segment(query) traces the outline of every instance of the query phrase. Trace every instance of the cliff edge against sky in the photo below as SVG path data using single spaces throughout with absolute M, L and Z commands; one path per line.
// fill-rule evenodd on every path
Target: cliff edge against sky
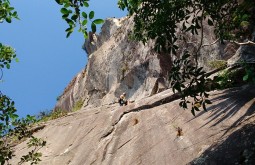
M 168 72 L 171 68 L 171 57 L 163 54 L 157 54 L 153 49 L 153 40 L 145 45 L 131 40 L 130 31 L 133 25 L 132 18 L 127 17 L 119 19 L 112 18 L 106 20 L 99 35 L 91 35 L 84 45 L 89 58 L 86 68 L 76 75 L 67 87 L 59 99 L 56 108 L 70 111 L 78 101 L 84 103 L 80 111 L 68 113 L 65 117 L 43 123 L 45 127 L 33 135 L 47 140 L 47 145 L 40 150 L 43 155 L 41 164 L 64 165 L 62 164 L 77 165 L 105 164 L 110 165 L 131 165 L 135 164 L 156 165 L 161 164 L 172 165 L 195 164 L 232 164 L 255 163 L 254 157 L 255 145 L 254 141 L 255 131 L 254 127 L 255 121 L 255 90 L 254 85 L 247 85 L 219 91 L 210 91 L 210 98 L 212 104 L 208 106 L 208 112 L 202 111 L 193 116 L 189 110 L 183 110 L 179 105 L 180 100 L 168 87 Z M 202 50 L 203 56 L 199 57 L 200 65 L 209 70 L 208 61 L 216 59 L 228 60 L 231 65 L 239 60 L 242 56 L 249 57 L 254 56 L 254 46 L 239 47 L 231 43 L 223 44 L 218 43 L 212 44 L 216 39 L 209 33 L 214 29 L 206 28 L 205 33 L 205 41 Z M 116 103 L 118 97 L 123 91 L 127 93 L 129 100 L 135 101 L 127 106 L 121 107 Z M 26 141 L 16 146 L 16 158 L 15 163 L 26 150 Z M 194 49 L 194 46 L 189 44 L 199 39 L 199 35 L 197 38 L 191 37 L 187 43 L 178 43 L 185 48 Z

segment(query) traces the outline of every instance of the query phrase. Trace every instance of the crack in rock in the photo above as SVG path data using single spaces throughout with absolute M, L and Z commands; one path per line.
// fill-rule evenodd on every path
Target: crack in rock
M 128 140 L 116 149 L 118 150 L 120 149 L 127 144 L 132 140 L 135 138 L 133 136 L 132 138 Z
M 163 98 L 154 102 L 153 103 L 140 106 L 129 111 L 126 111 L 121 114 L 118 120 L 114 123 L 113 122 L 113 127 L 118 124 L 121 120 L 126 114 L 134 112 L 138 112 L 144 110 L 153 108 L 167 103 L 172 102 L 182 97 L 181 96 L 179 93 L 175 93 L 175 94 L 169 96 L 165 98 Z
M 108 130 L 101 136 L 100 141 L 104 138 L 105 138 L 111 134 L 115 129 L 115 127 L 113 125 L 112 128 L 111 126 L 109 130 Z
M 112 140 L 111 138 L 104 148 L 101 162 L 103 162 L 105 159 L 108 148 L 108 146 L 111 142 Z

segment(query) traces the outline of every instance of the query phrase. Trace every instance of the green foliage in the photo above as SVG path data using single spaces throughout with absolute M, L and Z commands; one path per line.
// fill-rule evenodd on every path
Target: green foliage
M 41 111 L 37 117 L 38 118 L 38 122 L 45 122 L 47 121 L 56 119 L 67 115 L 68 113 L 68 111 L 66 110 L 62 110 L 64 109 L 57 108 L 57 109 L 49 111 L 47 110 Z M 72 109 L 73 112 L 76 111 L 80 110 L 82 108 L 84 101 L 82 100 L 78 100 L 74 105 Z
M 15 51 L 12 47 L 4 45 L 1 42 L 0 44 L 0 68 L 1 72 L 3 68 L 11 69 L 10 68 L 10 64 L 14 58 L 18 63 L 18 59 L 16 57 Z M 0 0 L 0 23 L 2 23 L 5 21 L 9 23 L 11 23 L 13 17 L 14 18 L 19 19 L 16 11 L 14 11 L 14 8 L 10 6 L 10 4 L 9 0 Z M 2 79 L 3 73 L 2 71 L 0 79 Z
M 12 131 L 11 126 L 11 122 L 17 118 L 17 115 L 15 114 L 16 110 L 14 106 L 14 102 L 10 100 L 7 96 L 0 93 L 0 163 L 3 164 L 12 158 L 13 154 L 14 155 L 12 150 L 10 149 L 10 145 L 8 144 L 6 135 L 7 135 Z
M 88 8 L 89 6 L 89 0 L 55 0 L 59 5 L 63 6 L 60 11 L 62 15 L 62 19 L 64 19 L 67 23 L 70 26 L 65 30 L 67 34 L 66 37 L 68 38 L 74 30 L 78 23 L 79 27 L 79 29 L 78 31 L 83 33 L 84 37 L 87 38 L 88 36 L 87 27 L 88 19 L 91 23 L 91 26 L 90 24 L 93 33 L 97 32 L 96 31 L 96 24 L 100 24 L 104 22 L 102 19 L 94 19 L 94 15 L 95 15 L 94 11 L 90 11 L 88 15 L 85 11 L 81 11 L 81 8 Z
M 42 156 L 42 153 L 38 152 L 40 149 L 46 145 L 46 141 L 45 141 L 41 139 L 39 139 L 33 136 L 32 135 L 30 139 L 27 143 L 27 146 L 33 150 L 29 151 L 27 155 L 23 155 L 21 158 L 21 161 L 18 163 L 21 164 L 25 162 L 30 162 L 31 165 L 33 164 L 37 164 L 41 161 L 40 157 Z
M 209 94 L 207 92 L 215 88 L 214 84 L 215 84 L 214 80 L 211 80 L 206 74 L 202 67 L 195 67 L 191 62 L 190 58 L 190 54 L 186 51 L 180 59 L 178 59 L 178 58 L 174 60 L 173 65 L 170 76 L 171 84 L 174 94 L 177 90 L 181 95 L 181 101 L 179 105 L 185 109 L 186 109 L 188 108 L 188 104 L 191 104 L 191 111 L 193 115 L 195 115 L 195 111 L 200 111 L 200 107 L 202 107 L 206 112 L 206 106 L 207 104 L 211 104 L 211 102 L 208 98 Z M 187 99 L 190 98 L 192 99 Z
M 250 9 L 254 5 L 255 1 L 248 0 L 241 4 L 234 0 L 225 0 L 221 1 L 209 0 L 173 0 L 169 1 L 161 0 L 141 0 L 137 1 L 131 0 L 119 0 L 118 4 L 121 9 L 127 8 L 130 14 L 135 14 L 134 21 L 135 21 L 134 32 L 137 40 L 146 42 L 150 39 L 156 39 L 156 51 L 172 52 L 174 55 L 178 48 L 176 44 L 177 39 L 184 37 L 177 32 L 178 28 L 182 33 L 189 32 L 197 36 L 199 29 L 202 29 L 203 25 L 206 21 L 209 26 L 215 26 L 215 33 L 221 40 L 225 39 L 229 39 L 229 37 L 234 37 L 233 31 L 240 28 L 242 24 L 249 26 L 246 22 L 252 21 Z M 180 24 L 180 28 L 176 27 Z
M 50 118 L 50 114 L 51 116 L 52 111 L 47 110 L 43 110 L 42 112 L 41 110 L 37 116 L 38 122 L 45 122 L 49 120 Z
M 126 8 L 129 12 L 130 15 L 134 15 L 134 23 L 133 38 L 144 43 L 151 39 L 155 40 L 155 50 L 158 52 L 165 52 L 165 54 L 177 55 L 179 47 L 177 45 L 177 40 L 187 40 L 186 35 L 188 33 L 195 35 L 201 34 L 201 41 L 196 46 L 197 51 L 192 54 L 192 56 L 195 62 L 188 60 L 188 53 L 184 53 L 182 58 L 175 57 L 174 65 L 170 72 L 170 78 L 172 82 L 173 92 L 177 91 L 182 95 L 182 100 L 180 104 L 183 108 L 187 108 L 187 104 L 191 103 L 192 107 L 191 111 L 194 115 L 196 110 L 197 112 L 201 106 L 206 111 L 206 104 L 211 103 L 208 99 L 208 85 L 212 89 L 219 85 L 216 79 L 210 80 L 206 75 L 202 68 L 198 67 L 198 58 L 200 50 L 202 46 L 203 39 L 204 25 L 214 26 L 216 36 L 222 42 L 226 39 L 235 39 L 241 36 L 247 36 L 242 33 L 250 34 L 252 33 L 251 24 L 254 22 L 251 9 L 254 8 L 255 4 L 254 0 L 247 0 L 240 3 L 236 0 L 224 0 L 220 1 L 212 0 L 173 0 L 169 1 L 165 0 L 119 0 L 118 2 L 119 8 L 123 10 Z M 217 68 L 226 65 L 223 63 L 213 63 L 212 66 Z M 186 97 L 191 97 L 193 102 L 188 101 Z M 228 84 L 222 83 L 223 87 Z M 225 82 L 224 78 L 220 81 Z M 248 75 L 244 78 L 247 79 Z
M 59 101 L 61 97 L 62 96 L 58 96 L 56 99 L 56 101 Z
M 129 69 L 128 64 L 127 62 L 126 62 L 122 64 L 121 71 L 122 78 L 120 79 L 123 80 L 125 76 L 125 75 Z
M 235 73 L 234 71 L 224 70 L 219 73 L 217 78 L 216 79 L 219 85 L 219 89 L 224 89 L 229 88 L 234 86 L 234 77 Z
M 227 61 L 221 60 L 215 60 L 208 62 L 209 67 L 212 69 L 226 68 L 227 66 Z
M 143 1 L 141 0 L 118 0 L 118 7 L 122 10 L 124 10 L 126 7 L 127 9 L 128 10 L 130 15 L 131 15 L 135 12 L 137 12 L 137 7 L 139 7 Z
M 53 119 L 51 120 L 55 119 L 65 116 L 68 112 L 65 110 L 59 109 L 57 109 L 53 111 L 52 112 L 50 115 L 50 119 Z
M 12 18 L 20 19 L 18 17 L 18 16 L 17 12 L 13 9 L 15 8 L 11 6 L 9 0 L 0 0 L 0 23 L 4 22 L 5 20 L 7 23 L 11 23 L 12 22 Z
M 231 19 L 233 20 L 226 25 L 231 27 L 231 29 L 236 29 L 230 33 L 230 34 L 236 38 L 243 37 L 248 37 L 250 34 L 250 30 L 252 30 L 252 27 L 254 23 L 254 14 L 253 17 L 251 11 L 253 10 L 252 8 L 254 7 L 255 3 L 253 0 L 246 0 L 241 3 L 238 8 L 234 11 Z
M 16 113 L 16 109 L 14 105 L 15 103 L 7 96 L 0 92 L 0 165 L 9 164 L 9 160 L 11 160 L 14 155 L 14 150 L 13 146 L 18 142 L 23 139 L 30 138 L 29 142 L 28 147 L 35 147 L 32 151 L 28 153 L 29 156 L 24 155 L 21 159 L 20 164 L 24 162 L 30 162 L 30 164 L 37 164 L 40 160 L 41 155 L 38 151 L 40 148 L 46 145 L 46 142 L 41 139 L 32 136 L 33 132 L 31 131 L 31 127 L 35 121 L 35 118 L 29 115 L 25 118 L 19 119 Z M 10 65 L 13 59 L 14 59 L 18 62 L 15 51 L 12 47 L 4 45 L 0 42 L 0 71 L 4 68 L 10 69 Z M 5 20 L 7 23 L 11 23 L 13 18 L 19 19 L 17 13 L 14 9 L 10 4 L 9 0 L 0 0 L 0 21 L 2 24 Z M 3 72 L 0 77 L 0 80 L 2 80 Z
M 243 66 L 235 69 L 226 69 L 220 72 L 219 73 L 215 78 L 215 80 L 217 83 L 218 84 L 217 89 L 224 89 L 233 87 L 242 85 L 246 83 L 255 83 L 255 76 L 254 67 L 253 65 L 249 65 L 246 63 L 242 63 Z
M 45 122 L 47 121 L 56 119 L 64 116 L 67 115 L 68 111 L 67 110 L 63 110 L 58 108 L 58 109 L 53 110 L 49 111 L 45 110 L 46 111 L 41 111 L 38 116 L 38 122 Z
M 255 84 L 255 69 L 254 65 L 250 64 L 245 63 L 247 62 L 242 62 L 242 66 L 244 67 L 245 71 L 245 75 L 243 77 L 243 81 L 250 83 L 251 83 Z
M 5 68 L 10 69 L 10 64 L 14 58 L 15 59 L 16 59 L 17 62 L 19 60 L 16 57 L 15 51 L 12 47 L 8 46 L 6 46 L 0 43 L 0 69 L 7 67 Z
M 84 103 L 84 101 L 82 100 L 77 100 L 79 101 L 75 102 L 74 107 L 73 105 L 72 111 L 77 111 L 81 109 Z
M 35 117 L 31 116 L 28 115 L 26 118 L 18 119 L 18 115 L 16 113 L 16 109 L 14 105 L 14 101 L 13 101 L 8 97 L 6 95 L 0 94 L 0 148 L 0 163 L 3 164 L 7 163 L 8 164 L 9 160 L 11 160 L 14 155 L 14 151 L 12 146 L 19 141 L 23 139 L 30 138 L 32 138 L 34 142 L 29 144 L 28 147 L 35 147 L 35 152 L 29 153 L 33 157 L 37 155 L 37 158 L 39 155 L 37 154 L 38 148 L 45 146 L 46 142 L 41 139 L 36 138 L 32 136 L 33 132 L 31 132 L 31 127 L 35 121 Z M 28 162 L 32 161 L 30 159 L 26 159 L 26 157 L 25 156 L 22 160 L 23 161 Z M 39 161 L 39 159 L 35 159 L 37 160 L 33 160 L 34 163 Z

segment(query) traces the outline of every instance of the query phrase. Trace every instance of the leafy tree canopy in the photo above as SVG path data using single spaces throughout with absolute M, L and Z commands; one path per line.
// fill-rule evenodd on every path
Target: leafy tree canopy
M 177 30 L 181 30 L 183 32 L 190 32 L 193 34 L 198 34 L 198 30 L 202 28 L 205 21 L 209 25 L 215 27 L 215 35 L 223 41 L 225 39 L 230 39 L 237 38 L 251 29 L 252 15 L 252 10 L 255 4 L 254 0 L 237 1 L 239 0 L 119 0 L 118 4 L 121 9 L 127 8 L 130 15 L 134 15 L 135 26 L 134 27 L 134 35 L 136 39 L 145 43 L 150 39 L 156 39 L 156 51 L 172 52 L 174 55 L 178 47 L 175 45 L 178 38 L 183 37 L 177 35 Z M 234 31 L 238 31 L 238 33 L 234 33 Z

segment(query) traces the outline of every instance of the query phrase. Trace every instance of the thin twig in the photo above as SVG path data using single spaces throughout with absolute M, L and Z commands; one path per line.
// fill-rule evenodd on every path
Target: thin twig
M 3 76 L 3 71 L 1 67 L 0 69 L 1 73 L 0 74 L 0 80 L 2 80 Z
M 255 45 L 255 42 L 249 41 L 242 43 L 238 43 L 240 42 L 232 41 L 236 44 L 241 45 Z
M 219 40 L 219 38 L 213 42 L 209 44 L 205 44 L 200 47 L 209 46 L 210 46 L 218 42 Z
M 200 44 L 195 55 L 196 57 L 195 58 L 196 62 L 196 66 L 198 66 L 198 53 L 200 50 L 202 46 L 203 41 L 203 37 L 204 33 L 203 35 L 204 32 L 203 23 L 204 9 L 202 9 L 201 20 L 201 37 Z

